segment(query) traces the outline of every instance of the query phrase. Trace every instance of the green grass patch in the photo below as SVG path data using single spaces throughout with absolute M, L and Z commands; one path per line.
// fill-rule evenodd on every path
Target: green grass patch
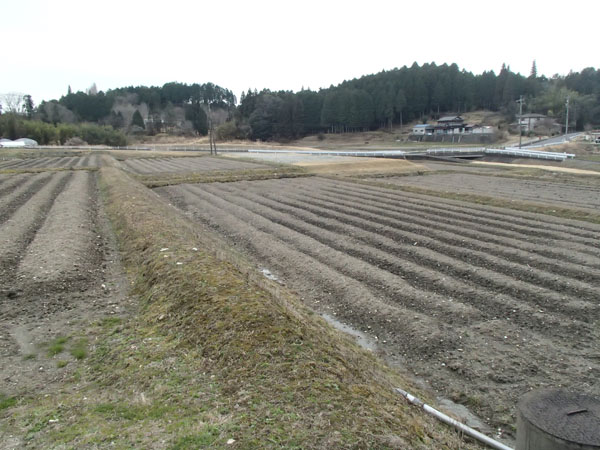
M 183 450 L 193 448 L 204 448 L 215 443 L 220 434 L 219 430 L 213 426 L 206 426 L 202 432 L 180 438 L 170 447 L 170 450 Z
M 87 355 L 87 340 L 85 339 L 79 339 L 78 341 L 74 343 L 70 350 L 70 353 L 75 359 L 80 360 L 84 359 Z
M 109 316 L 111 317 L 106 317 L 102 319 L 100 323 L 104 327 L 112 328 L 113 327 L 118 325 L 122 323 L 122 319 L 119 317 L 113 316 Z
M 47 353 L 49 357 L 52 357 L 61 353 L 64 351 L 66 342 L 68 341 L 68 337 L 57 337 L 52 341 L 48 344 Z
M 10 408 L 15 405 L 16 405 L 17 401 L 17 397 L 11 397 L 4 394 L 0 393 L 0 410 L 2 410 Z

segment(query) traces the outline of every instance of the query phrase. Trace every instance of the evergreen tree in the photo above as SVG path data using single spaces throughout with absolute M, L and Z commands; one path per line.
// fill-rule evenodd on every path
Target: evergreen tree
M 131 124 L 131 126 L 136 126 L 145 129 L 145 126 L 144 121 L 140 112 L 136 109 L 132 117 Z
M 28 119 L 31 119 L 33 115 L 34 109 L 34 104 L 31 95 L 25 95 L 23 98 L 23 102 L 25 114 Z
M 534 79 L 538 78 L 537 77 L 537 72 L 536 61 L 534 58 L 532 65 L 530 73 L 529 78 Z

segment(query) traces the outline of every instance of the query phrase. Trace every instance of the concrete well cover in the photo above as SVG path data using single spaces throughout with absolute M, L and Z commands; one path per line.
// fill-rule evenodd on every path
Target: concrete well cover
M 519 409 L 524 418 L 541 430 L 564 441 L 591 446 L 600 446 L 600 399 L 587 395 L 559 389 L 537 390 L 524 395 L 519 404 Z

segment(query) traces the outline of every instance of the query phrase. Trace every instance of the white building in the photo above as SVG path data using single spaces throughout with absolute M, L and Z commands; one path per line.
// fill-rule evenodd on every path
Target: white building
M 414 126 L 412 130 L 412 134 L 417 135 L 432 135 L 434 131 L 434 126 L 427 124 L 418 124 Z
M 537 125 L 549 119 L 547 116 L 541 114 L 529 113 L 527 114 L 523 114 L 518 121 L 522 131 L 525 132 L 533 131 Z

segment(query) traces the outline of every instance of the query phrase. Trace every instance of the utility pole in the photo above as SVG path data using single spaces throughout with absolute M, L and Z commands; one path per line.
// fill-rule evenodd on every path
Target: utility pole
M 520 104 L 519 109 L 518 127 L 519 133 L 519 149 L 521 149 L 522 143 L 522 127 L 521 123 L 522 117 L 522 112 L 523 98 L 522 94 L 517 102 Z
M 568 133 L 569 114 L 569 96 L 567 96 L 566 101 L 566 116 L 565 131 L 565 135 L 569 134 Z
M 210 153 L 211 155 L 215 154 L 216 156 L 216 146 L 214 142 L 214 133 L 211 113 L 210 102 L 207 102 L 208 112 L 208 125 L 209 139 Z

